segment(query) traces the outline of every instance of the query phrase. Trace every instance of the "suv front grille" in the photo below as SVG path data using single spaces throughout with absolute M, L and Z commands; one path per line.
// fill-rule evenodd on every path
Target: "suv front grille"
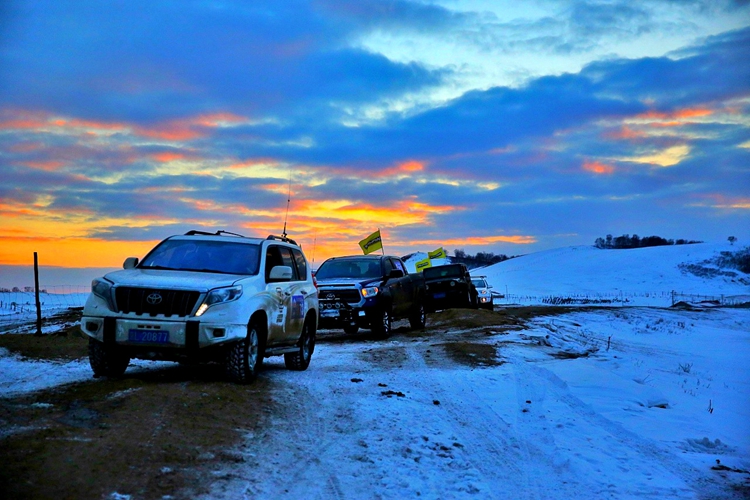
M 193 310 L 200 295 L 197 291 L 170 290 L 126 287 L 116 287 L 115 291 L 116 305 L 117 310 L 122 313 L 148 314 L 152 316 L 160 314 L 167 316 L 189 316 Z
M 357 303 L 361 301 L 361 296 L 358 290 L 353 288 L 348 289 L 320 289 L 319 294 L 319 299 L 323 300 L 338 301 L 350 303 Z M 330 297 L 331 294 L 335 297 Z

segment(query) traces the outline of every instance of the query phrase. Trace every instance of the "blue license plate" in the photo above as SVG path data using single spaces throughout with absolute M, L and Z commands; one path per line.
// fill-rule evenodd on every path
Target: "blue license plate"
M 334 309 L 326 309 L 328 310 L 323 310 L 320 312 L 320 316 L 323 317 L 339 317 L 339 311 Z
M 446 297 L 446 293 L 444 292 L 439 292 L 441 293 L 436 293 L 432 296 L 436 299 L 442 299 Z
M 138 343 L 161 344 L 165 344 L 169 343 L 169 335 L 168 331 L 152 330 L 130 329 L 128 338 L 129 342 Z

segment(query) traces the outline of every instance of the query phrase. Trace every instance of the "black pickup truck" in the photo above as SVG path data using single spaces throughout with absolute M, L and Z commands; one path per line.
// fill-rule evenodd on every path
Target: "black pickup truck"
M 467 267 L 463 264 L 449 264 L 445 265 L 427 268 L 422 271 L 424 277 L 426 290 L 426 305 L 429 312 L 438 309 L 444 309 L 462 307 L 477 308 L 477 290 L 473 284 Z
M 369 328 L 379 337 L 386 338 L 390 335 L 392 320 L 407 318 L 414 329 L 424 328 L 426 320 L 424 278 L 419 274 L 409 274 L 403 261 L 397 257 L 368 255 L 337 257 L 326 260 L 315 273 L 319 291 L 319 305 L 320 311 L 319 328 L 326 329 L 342 328 L 347 333 L 356 333 L 360 327 Z

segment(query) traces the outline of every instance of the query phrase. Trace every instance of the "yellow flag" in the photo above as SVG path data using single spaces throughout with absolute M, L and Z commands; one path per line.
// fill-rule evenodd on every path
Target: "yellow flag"
M 365 255 L 366 255 L 375 251 L 382 249 L 382 241 L 379 229 L 373 233 L 358 243 Z
M 426 258 L 417 262 L 416 261 L 415 267 L 417 272 L 421 272 L 424 269 L 432 267 L 432 266 L 431 262 L 429 258 Z
M 428 252 L 428 257 L 429 259 L 433 259 L 446 258 L 447 254 L 444 249 L 441 247 L 432 252 Z

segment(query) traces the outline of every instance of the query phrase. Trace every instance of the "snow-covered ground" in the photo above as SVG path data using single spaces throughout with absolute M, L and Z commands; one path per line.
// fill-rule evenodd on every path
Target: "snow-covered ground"
M 537 317 L 524 329 L 444 327 L 428 320 L 429 336 L 409 336 L 397 333 L 389 341 L 325 341 L 325 331 L 306 373 L 285 371 L 281 360 L 272 358 L 262 376 L 270 381 L 274 412 L 268 428 L 236 444 L 242 459 L 217 471 L 206 498 L 484 498 L 589 499 L 612 498 L 697 499 L 748 498 L 750 487 L 750 309 L 721 307 L 690 309 L 637 306 L 636 297 L 674 291 L 699 295 L 748 295 L 747 275 L 729 276 L 718 272 L 702 278 L 680 270 L 679 264 L 701 264 L 729 246 L 706 244 L 619 251 L 574 247 L 520 257 L 481 270 L 498 291 L 533 297 L 630 293 L 632 307 L 601 308 Z M 0 397 L 92 377 L 84 361 L 64 364 L 26 361 L 0 350 Z M 463 357 L 455 355 L 457 345 L 467 347 Z M 497 355 L 483 358 L 480 346 Z M 149 370 L 149 362 L 140 362 L 137 369 Z M 656 305 L 670 305 L 671 296 Z
M 722 243 L 702 243 L 698 244 L 666 246 L 623 250 L 604 250 L 589 246 L 568 247 L 539 252 L 515 258 L 472 272 L 485 275 L 495 291 L 506 295 L 504 302 L 541 303 L 550 298 L 570 298 L 587 299 L 620 305 L 638 305 L 671 306 L 673 297 L 678 301 L 687 296 L 687 301 L 726 296 L 744 296 L 743 301 L 750 301 L 750 277 L 736 270 L 718 268 L 711 262 L 723 251 L 738 251 L 740 247 Z
M 36 318 L 36 300 L 34 292 L 0 292 L 0 333 L 12 329 L 17 326 L 34 322 Z M 40 304 L 43 317 L 47 318 L 73 307 L 83 307 L 90 290 L 89 287 L 55 287 L 51 292 L 40 293 Z M 45 328 L 43 333 L 49 333 L 51 329 Z
M 444 338 L 400 338 L 385 343 L 321 345 L 306 375 L 274 369 L 274 402 L 285 410 L 263 434 L 250 436 L 240 449 L 246 462 L 220 473 L 208 498 L 537 498 L 542 499 L 659 498 L 743 498 L 743 492 L 734 494 L 728 483 L 748 485 L 748 473 L 711 470 L 718 465 L 750 471 L 750 377 L 746 365 L 750 350 L 750 310 L 677 311 L 628 308 L 621 310 L 604 309 L 534 320 L 532 328 L 499 335 L 464 331 L 466 341 L 494 346 L 502 365 L 485 367 L 455 363 L 445 368 Z

